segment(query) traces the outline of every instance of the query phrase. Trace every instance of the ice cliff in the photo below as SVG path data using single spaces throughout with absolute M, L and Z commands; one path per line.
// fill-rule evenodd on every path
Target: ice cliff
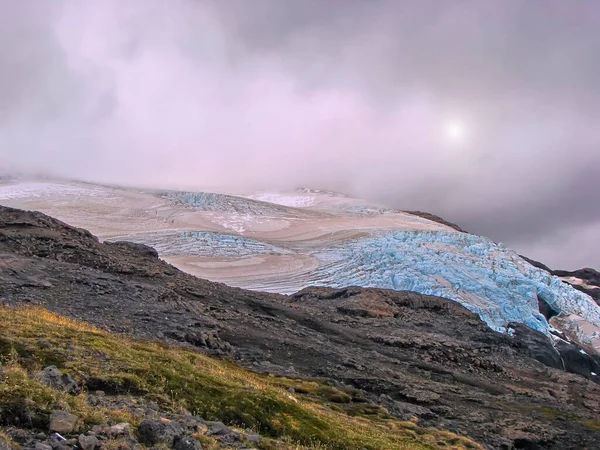
M 596 325 L 600 325 L 600 309 L 590 297 L 565 284 L 558 278 L 527 263 L 514 252 L 486 238 L 465 233 L 421 231 L 381 232 L 363 239 L 330 247 L 318 252 L 317 257 L 324 262 L 315 277 L 315 284 L 339 287 L 352 285 L 406 290 L 453 299 L 479 315 L 494 329 L 504 332 L 507 322 L 521 322 L 532 328 L 548 333 L 549 324 L 538 308 L 538 298 L 542 299 L 558 313 L 575 314 Z

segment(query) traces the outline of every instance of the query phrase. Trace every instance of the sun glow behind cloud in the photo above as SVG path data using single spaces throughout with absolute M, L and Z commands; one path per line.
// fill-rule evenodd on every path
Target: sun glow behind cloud
M 444 131 L 445 136 L 447 140 L 452 142 L 459 143 L 463 142 L 466 137 L 466 130 L 465 126 L 461 121 L 457 120 L 450 120 L 445 124 Z

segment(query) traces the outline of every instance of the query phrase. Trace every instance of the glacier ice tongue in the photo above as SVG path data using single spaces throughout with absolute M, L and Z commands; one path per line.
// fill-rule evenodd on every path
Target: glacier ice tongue
M 456 301 L 478 315 L 493 329 L 505 332 L 508 322 L 519 322 L 547 334 L 550 327 L 545 317 L 539 312 L 538 298 L 542 299 L 555 310 L 564 314 L 576 314 L 595 325 L 600 327 L 600 308 L 589 296 L 576 290 L 556 277 L 527 263 L 513 251 L 484 237 L 463 233 L 439 231 L 390 231 L 327 248 L 314 255 L 324 262 L 317 275 L 316 284 L 340 287 L 352 285 L 406 290 L 448 298 Z

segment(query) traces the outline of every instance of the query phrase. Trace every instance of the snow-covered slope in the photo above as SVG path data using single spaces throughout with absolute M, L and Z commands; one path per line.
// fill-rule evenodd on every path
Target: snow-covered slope
M 546 333 L 554 327 L 566 329 L 591 348 L 600 349 L 600 308 L 591 298 L 543 270 L 534 267 L 509 249 L 486 238 L 461 232 L 449 226 L 415 215 L 354 199 L 332 192 L 305 189 L 289 192 L 269 192 L 232 195 L 203 192 L 159 192 L 67 182 L 0 183 L 0 203 L 9 206 L 40 210 L 74 225 L 87 228 L 104 239 L 134 241 L 154 246 L 166 260 L 195 275 L 241 287 L 287 293 L 294 292 L 308 285 L 344 286 L 351 285 L 407 290 L 450 298 L 479 314 L 494 330 L 505 331 L 509 322 L 519 322 Z M 548 320 L 539 311 L 540 300 L 561 317 Z

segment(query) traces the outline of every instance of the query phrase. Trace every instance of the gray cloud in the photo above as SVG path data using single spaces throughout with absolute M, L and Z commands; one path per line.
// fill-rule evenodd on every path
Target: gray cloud
M 600 5 L 587 1 L 457 0 L 453 1 L 333 0 L 280 1 L 276 0 L 212 0 L 61 2 L 0 0 L 0 165 L 92 180 L 169 187 L 232 189 L 284 188 L 306 185 L 342 190 L 406 209 L 420 209 L 440 214 L 468 229 L 501 241 L 554 267 L 600 266 L 600 205 L 597 194 L 600 190 L 600 32 Z M 466 139 L 452 143 L 444 132 L 449 121 L 462 121 Z

